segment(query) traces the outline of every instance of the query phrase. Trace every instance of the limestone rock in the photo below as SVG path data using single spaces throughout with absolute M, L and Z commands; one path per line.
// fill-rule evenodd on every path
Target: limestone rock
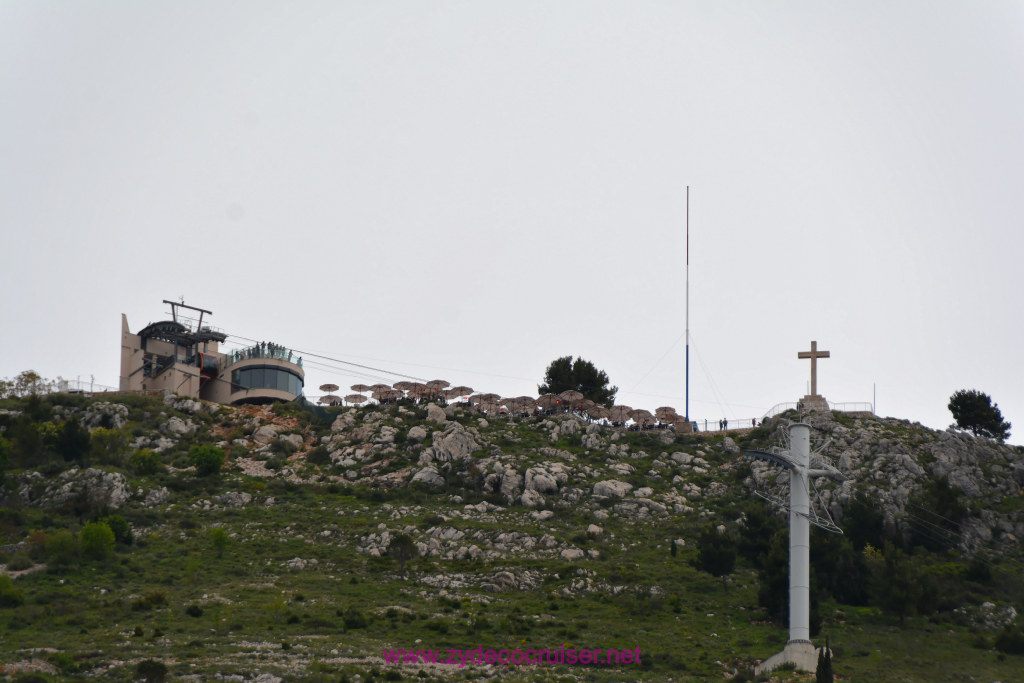
M 414 442 L 421 442 L 426 439 L 428 432 L 422 425 L 417 425 L 409 429 L 407 436 L 407 440 Z
M 331 425 L 331 432 L 339 432 L 346 431 L 354 426 L 355 422 L 355 410 L 350 410 L 338 416 Z
M 525 490 L 520 499 L 522 504 L 528 507 L 538 507 L 544 505 L 545 501 L 543 495 L 534 490 Z
M 90 430 L 94 428 L 102 426 L 114 429 L 120 429 L 124 427 L 127 421 L 129 411 L 126 405 L 106 402 L 97 402 L 87 407 L 81 421 L 83 426 Z
M 197 425 L 193 423 L 189 420 L 187 421 L 175 416 L 171 416 L 160 428 L 162 432 L 173 438 L 178 438 L 192 433 L 196 431 Z
M 98 511 L 106 509 L 117 510 L 132 497 L 124 474 L 91 468 L 83 470 L 73 468 L 62 473 L 49 483 L 38 497 L 33 497 L 33 486 L 27 484 L 21 487 L 18 492 L 24 503 L 37 505 L 47 508 L 58 508 L 83 499 L 91 509 Z
M 560 556 L 563 560 L 570 561 L 575 561 L 584 557 L 584 552 L 577 548 L 567 548 L 561 551 Z
M 213 501 L 226 507 L 243 507 L 252 501 L 252 494 L 245 492 L 227 492 L 213 497 Z
M 412 483 L 420 482 L 432 487 L 444 487 L 446 483 L 445 478 L 440 474 L 436 468 L 429 466 L 418 471 L 412 478 Z
M 533 467 L 526 470 L 526 489 L 543 494 L 558 493 L 558 484 L 554 476 L 541 468 Z
M 432 446 L 424 451 L 425 456 L 428 452 L 431 459 L 438 462 L 459 462 L 469 460 L 473 451 L 477 450 L 479 446 L 472 436 L 461 427 L 460 423 L 451 423 L 451 425 L 439 439 L 435 434 Z
M 251 438 L 257 443 L 261 445 L 266 445 L 278 437 L 279 428 L 275 425 L 263 425 L 256 429 L 253 433 Z
M 430 403 L 427 407 L 427 415 L 426 420 L 429 422 L 444 425 L 447 421 L 447 417 L 444 410 L 438 405 L 434 403 Z
M 600 497 L 623 497 L 633 489 L 633 485 L 628 483 L 617 480 L 605 480 L 595 484 L 593 488 L 593 495 Z

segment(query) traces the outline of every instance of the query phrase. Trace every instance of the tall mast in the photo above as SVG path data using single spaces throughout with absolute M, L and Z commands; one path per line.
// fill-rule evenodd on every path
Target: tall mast
M 686 302 L 685 325 L 686 347 L 685 370 L 686 375 L 685 380 L 685 418 L 689 422 L 689 343 L 690 339 L 689 334 L 689 185 L 686 188 Z

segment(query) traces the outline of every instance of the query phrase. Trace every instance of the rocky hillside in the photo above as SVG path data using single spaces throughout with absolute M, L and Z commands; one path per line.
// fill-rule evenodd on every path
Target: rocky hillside
M 747 461 L 745 450 L 782 444 L 793 413 L 777 417 L 768 426 L 730 436 L 676 435 L 671 430 L 626 431 L 565 414 L 521 419 L 492 418 L 460 405 L 399 405 L 327 410 L 296 405 L 225 407 L 176 398 L 126 397 L 110 400 L 57 396 L 0 402 L 4 471 L 0 557 L 13 581 L 0 585 L 0 621 L 8 629 L 0 662 L 9 676 L 143 678 L 150 666 L 176 680 L 378 680 L 478 678 L 517 680 L 700 680 L 706 678 L 748 680 L 750 667 L 786 642 L 785 624 L 773 620 L 770 538 L 784 540 L 783 515 L 752 492 L 786 494 L 787 478 L 766 463 Z M 803 418 L 813 427 L 813 443 L 849 477 L 845 483 L 815 482 L 821 505 L 849 532 L 844 546 L 830 540 L 820 545 L 878 584 L 888 564 L 911 568 L 934 591 L 893 612 L 880 587 L 860 596 L 845 591 L 824 564 L 817 565 L 822 629 L 837 647 L 836 670 L 871 677 L 896 637 L 921 653 L 936 649 L 926 680 L 943 680 L 971 667 L 1006 677 L 1022 662 L 996 642 L 1021 607 L 1021 540 L 1024 536 L 1024 454 L 1017 448 L 891 419 L 818 413 Z M 639 665 L 521 667 L 483 663 L 467 666 L 385 662 L 383 648 L 460 648 L 495 647 L 639 648 L 649 656 Z M 701 570 L 699 540 L 709 529 L 737 549 L 738 561 L 724 582 Z M 101 525 L 117 533 L 116 543 L 97 551 L 90 534 Z M 201 459 L 224 451 L 226 459 L 210 472 Z M 866 507 L 879 513 L 878 527 L 862 512 Z M 401 559 L 396 550 L 407 538 L 412 546 Z

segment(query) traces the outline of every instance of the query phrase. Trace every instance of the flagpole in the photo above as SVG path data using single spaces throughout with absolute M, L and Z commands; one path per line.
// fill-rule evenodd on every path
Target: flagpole
M 689 344 L 690 340 L 689 329 L 689 187 L 687 184 L 686 191 L 686 302 L 685 325 L 686 347 L 685 370 L 686 375 L 685 380 L 685 418 L 689 423 Z

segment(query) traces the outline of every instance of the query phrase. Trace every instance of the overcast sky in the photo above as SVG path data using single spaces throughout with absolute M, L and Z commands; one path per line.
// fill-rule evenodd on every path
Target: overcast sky
M 223 331 L 400 374 L 358 373 L 342 364 L 307 365 L 307 395 L 316 398 L 319 384 L 439 378 L 507 396 L 534 394 L 549 361 L 569 354 L 591 360 L 620 388 L 618 402 L 650 409 L 669 404 L 685 412 L 686 186 L 690 188 L 690 417 L 745 420 L 808 393 L 809 363 L 796 358 L 815 339 L 832 357 L 819 362 L 819 391 L 833 402 L 871 402 L 876 385 L 878 412 L 943 429 L 953 421 L 945 405 L 954 390 L 974 387 L 991 395 L 1014 426 L 1011 442 L 1024 443 L 1024 220 L 1024 2 L 485 2 L 59 2 L 3 0 L 0 14 L 0 378 L 27 370 L 118 385 L 121 312 L 134 330 L 168 316 L 167 298 L 206 308 Z

